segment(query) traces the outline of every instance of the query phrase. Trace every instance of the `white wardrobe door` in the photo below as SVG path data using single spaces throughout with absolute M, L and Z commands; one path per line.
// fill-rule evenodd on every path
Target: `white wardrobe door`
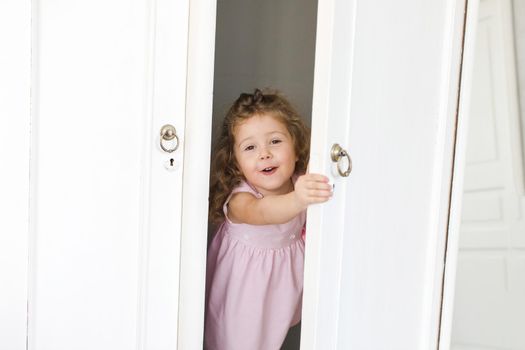
M 303 310 L 302 349 L 428 349 L 436 347 L 441 297 L 441 283 L 450 187 L 462 37 L 464 3 L 452 1 L 428 2 L 423 7 L 412 1 L 334 1 L 319 2 L 312 129 L 312 153 L 310 171 L 331 174 L 335 189 L 331 202 L 309 208 L 306 247 L 306 265 Z M 353 169 L 348 177 L 341 176 L 331 158 L 331 146 L 339 143 L 353 159 Z M 348 167 L 345 155 L 339 165 L 343 171 Z
M 29 349 L 173 349 L 177 345 L 181 198 L 184 143 L 188 20 L 188 2 L 138 0 L 128 1 L 62 1 L 43 0 L 33 2 L 32 86 L 31 205 L 29 304 Z M 160 126 L 170 123 L 176 128 L 179 142 L 178 150 L 169 154 L 160 149 Z

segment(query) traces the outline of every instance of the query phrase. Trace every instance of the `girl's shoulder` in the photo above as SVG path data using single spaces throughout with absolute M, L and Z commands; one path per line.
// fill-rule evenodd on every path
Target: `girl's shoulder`
M 247 192 L 252 194 L 256 197 L 258 198 L 262 198 L 264 196 L 256 190 L 252 185 L 247 182 L 241 179 L 241 183 L 235 187 L 234 188 L 231 193 L 227 201 L 225 202 L 228 202 L 232 195 L 236 193 L 243 192 Z
M 228 216 L 228 205 L 231 199 L 234 194 L 244 192 L 249 193 L 253 195 L 257 198 L 263 198 L 263 195 L 257 191 L 254 187 L 247 182 L 243 180 L 241 180 L 240 184 L 234 187 L 234 188 L 229 195 L 223 205 L 223 210 L 225 221 L 231 225 L 235 225 L 234 224 L 230 219 Z

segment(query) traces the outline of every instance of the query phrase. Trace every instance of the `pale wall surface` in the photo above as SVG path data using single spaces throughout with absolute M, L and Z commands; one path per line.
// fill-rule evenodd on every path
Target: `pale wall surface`
M 242 0 L 219 0 L 217 4 L 217 16 L 214 95 L 213 114 L 214 112 L 213 133 L 215 137 L 226 111 L 241 92 L 253 92 L 254 87 L 269 87 L 276 88 L 285 93 L 310 125 L 311 113 L 317 4 L 317 0 L 270 0 L 266 1 Z
M 253 92 L 254 88 L 270 87 L 279 90 L 287 96 L 303 117 L 308 126 L 311 123 L 317 8 L 317 0 L 268 0 L 264 1 L 246 0 L 218 0 L 217 5 L 216 40 L 212 137 L 212 146 L 220 130 L 221 123 L 228 108 L 241 92 Z M 299 347 L 299 335 L 297 327 L 289 336 L 283 349 L 295 349 Z

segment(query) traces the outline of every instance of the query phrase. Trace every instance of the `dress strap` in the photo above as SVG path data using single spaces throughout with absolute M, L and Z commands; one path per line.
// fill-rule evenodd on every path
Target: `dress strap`
M 260 193 L 252 186 L 248 183 L 246 181 L 242 180 L 240 184 L 234 188 L 230 194 L 227 198 L 223 206 L 223 210 L 225 218 L 229 223 L 233 224 L 229 218 L 228 215 L 228 204 L 232 196 L 236 193 L 242 192 L 246 192 L 251 194 L 255 196 L 257 198 L 263 198 L 263 195 Z

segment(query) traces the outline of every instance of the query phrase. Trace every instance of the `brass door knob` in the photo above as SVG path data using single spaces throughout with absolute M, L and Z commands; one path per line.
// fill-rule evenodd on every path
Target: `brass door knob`
M 166 152 L 171 153 L 178 149 L 179 145 L 179 139 L 176 133 L 176 128 L 169 124 L 166 124 L 161 128 L 160 133 L 160 147 Z M 171 140 L 175 139 L 175 145 L 170 147 L 166 147 L 164 144 L 164 141 L 173 141 Z
M 333 162 L 337 163 L 337 169 L 339 174 L 343 177 L 348 177 L 352 170 L 352 161 L 350 156 L 347 151 L 343 149 L 340 145 L 336 143 L 332 146 L 331 151 L 331 158 Z M 347 168 L 344 172 L 341 168 L 341 161 L 345 158 L 346 158 L 348 163 Z

